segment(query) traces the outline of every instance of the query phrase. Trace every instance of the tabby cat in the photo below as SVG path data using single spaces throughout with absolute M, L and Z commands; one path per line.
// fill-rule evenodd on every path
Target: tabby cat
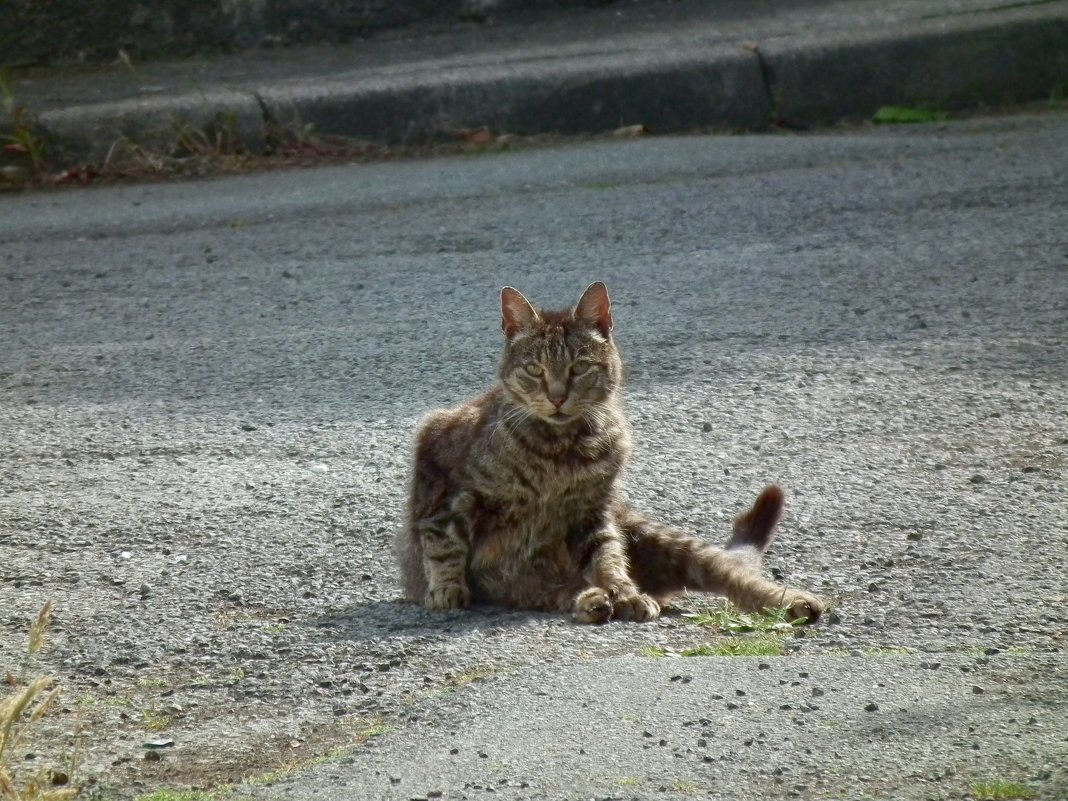
M 407 597 L 432 609 L 454 609 L 478 602 L 522 609 L 572 613 L 580 623 L 603 623 L 612 619 L 646 621 L 659 617 L 661 605 L 680 592 L 690 590 L 720 593 L 748 611 L 783 607 L 792 619 L 817 620 L 825 604 L 812 594 L 775 585 L 760 575 L 761 557 L 773 541 L 784 501 L 781 489 L 770 485 L 734 523 L 733 533 L 724 550 L 640 515 L 628 505 L 621 492 L 621 476 L 631 451 L 630 431 L 621 404 L 622 362 L 613 341 L 610 299 L 603 282 L 590 285 L 574 308 L 561 311 L 535 309 L 519 291 L 506 286 L 501 293 L 505 345 L 497 382 L 487 392 L 456 407 L 429 413 L 417 431 L 407 524 L 397 537 L 396 549 Z

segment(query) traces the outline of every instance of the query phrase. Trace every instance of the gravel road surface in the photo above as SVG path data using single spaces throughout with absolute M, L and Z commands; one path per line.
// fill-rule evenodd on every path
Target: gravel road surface
M 59 678 L 63 703 L 18 754 L 18 768 L 61 764 L 77 752 L 75 776 L 98 799 L 128 801 L 163 787 L 208 789 L 234 783 L 229 799 L 644 798 L 959 799 L 981 797 L 978 782 L 1019 782 L 1041 799 L 1068 799 L 1068 147 L 1068 115 L 1046 114 L 808 135 L 656 138 L 457 158 L 0 198 L 0 668 L 20 672 L 28 622 L 49 597 L 57 606 L 46 649 L 27 667 Z M 499 354 L 498 288 L 509 283 L 543 304 L 569 304 L 594 279 L 612 291 L 637 450 L 628 490 L 639 507 L 720 541 L 733 515 L 768 481 L 787 488 L 787 515 L 767 567 L 785 582 L 825 594 L 837 607 L 822 623 L 783 640 L 782 656 L 684 658 L 683 650 L 725 639 L 676 612 L 655 623 L 579 627 L 560 617 L 489 610 L 434 615 L 401 603 L 389 545 L 402 513 L 411 430 L 424 410 L 453 403 L 487 385 Z M 678 611 L 701 609 L 710 599 L 687 597 Z

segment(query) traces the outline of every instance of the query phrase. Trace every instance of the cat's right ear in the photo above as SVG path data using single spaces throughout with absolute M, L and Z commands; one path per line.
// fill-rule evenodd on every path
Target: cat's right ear
M 535 310 L 523 295 L 517 289 L 505 286 L 501 292 L 502 322 L 502 329 L 509 340 L 524 329 L 532 327 L 540 318 Z

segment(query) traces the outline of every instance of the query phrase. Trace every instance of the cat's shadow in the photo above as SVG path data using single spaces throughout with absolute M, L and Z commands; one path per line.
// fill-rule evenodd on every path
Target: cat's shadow
M 444 611 L 431 611 L 420 605 L 396 599 L 354 603 L 345 609 L 315 617 L 312 622 L 324 635 L 333 639 L 354 641 L 407 640 L 450 637 L 461 637 L 482 633 L 492 635 L 507 630 L 556 626 L 583 626 L 574 622 L 569 614 L 522 611 L 492 606 L 473 606 L 467 609 Z M 677 617 L 686 613 L 684 607 L 664 607 L 662 614 L 666 617 Z M 607 625 L 620 625 L 615 621 Z
M 346 609 L 320 615 L 313 619 L 313 625 L 332 638 L 357 641 L 457 637 L 503 629 L 515 629 L 538 626 L 572 624 L 568 615 L 518 611 L 494 606 L 473 606 L 463 610 L 431 611 L 420 605 L 396 599 L 354 603 Z

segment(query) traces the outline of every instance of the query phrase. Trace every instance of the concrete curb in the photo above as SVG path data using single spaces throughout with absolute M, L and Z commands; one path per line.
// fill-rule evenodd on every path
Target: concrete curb
M 668 52 L 654 49 L 421 70 L 349 80 L 295 79 L 278 85 L 214 89 L 185 95 L 73 107 L 44 113 L 37 121 L 56 165 L 103 162 L 118 140 L 167 149 L 183 126 L 203 129 L 226 124 L 250 150 L 262 150 L 270 125 L 311 124 L 317 132 L 392 144 L 416 144 L 451 138 L 461 129 L 485 126 L 498 133 L 599 133 L 638 123 L 657 134 L 707 128 L 756 131 L 776 123 L 803 127 L 870 116 L 879 106 L 929 104 L 939 108 L 962 108 L 1042 99 L 1068 87 L 1068 6 L 1058 4 L 940 19 L 881 32 L 841 33 L 730 45 L 697 43 Z
M 698 48 L 669 54 L 629 53 L 493 67 L 484 66 L 349 85 L 342 82 L 265 89 L 259 94 L 277 121 L 312 123 L 317 131 L 395 143 L 416 143 L 453 136 L 457 130 L 485 125 L 495 131 L 526 135 L 542 133 L 597 133 L 640 122 L 657 133 L 709 126 L 755 129 L 766 126 L 770 111 L 758 61 L 754 53 L 731 46 Z
M 851 36 L 809 37 L 761 43 L 759 48 L 767 70 L 769 87 L 778 119 L 789 125 L 807 126 L 871 115 L 883 104 L 925 105 L 951 109 L 1008 104 L 1047 98 L 1054 89 L 1068 90 L 1068 12 L 1063 8 L 1034 7 L 970 17 L 940 20 L 890 31 L 866 33 Z

